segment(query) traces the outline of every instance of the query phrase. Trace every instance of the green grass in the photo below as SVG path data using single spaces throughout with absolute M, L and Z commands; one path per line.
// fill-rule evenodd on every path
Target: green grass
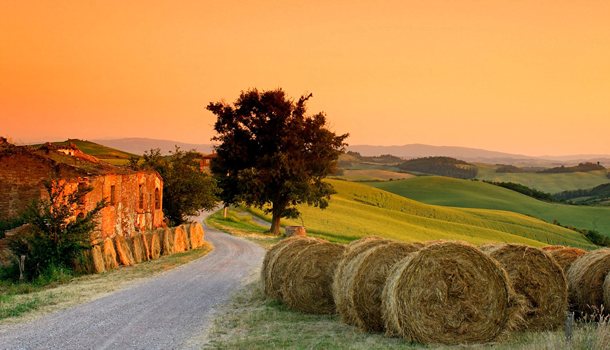
M 284 234 L 284 229 L 279 230 L 281 234 L 280 236 L 265 234 L 269 229 L 269 225 L 264 225 L 254 222 L 252 215 L 248 215 L 243 208 L 231 208 L 227 210 L 227 217 L 223 219 L 223 211 L 220 210 L 211 215 L 206 218 L 205 223 L 209 227 L 241 237 L 245 238 L 264 247 L 269 248 L 279 241 L 282 234 Z
M 398 181 L 386 182 L 372 182 L 367 185 L 393 193 L 403 197 L 429 204 L 452 207 L 503 210 L 532 216 L 550 222 L 557 220 L 564 225 L 571 225 L 577 228 L 594 229 L 605 235 L 610 237 L 610 207 L 574 206 L 543 202 L 510 190 L 478 181 L 464 180 L 433 176 L 427 176 Z
M 415 176 L 410 174 L 404 173 L 400 173 L 386 170 L 378 169 L 361 169 L 359 170 L 345 170 L 343 175 L 337 177 L 350 181 L 363 181 L 378 180 L 401 179 L 414 177 Z
M 530 173 L 496 173 L 495 170 L 498 166 L 481 163 L 475 163 L 479 170 L 479 172 L 476 179 L 500 182 L 515 182 L 548 193 L 558 193 L 566 190 L 589 189 L 610 181 L 606 176 L 606 170 L 602 170 L 587 172 L 563 173 L 558 174 Z
M 473 209 L 451 208 L 425 204 L 365 185 L 337 180 L 327 180 L 334 186 L 338 193 L 334 195 L 328 208 L 324 210 L 303 205 L 300 209 L 308 234 L 336 242 L 345 243 L 367 236 L 374 235 L 406 241 L 425 241 L 438 239 L 467 241 L 477 245 L 489 242 L 511 242 L 539 246 L 553 244 L 590 248 L 594 248 L 582 235 L 535 218 L 512 212 L 482 209 Z M 301 220 L 282 220 L 283 225 L 301 225 Z M 257 209 L 250 210 L 258 216 L 270 218 Z M 400 182 L 412 181 L 419 178 L 397 181 Z
M 52 145 L 69 145 L 70 142 L 74 143 L 79 149 L 81 151 L 86 154 L 116 165 L 127 165 L 130 157 L 141 157 L 141 155 L 137 155 L 105 146 L 93 142 L 74 139 L 70 139 L 62 142 L 53 142 Z M 33 145 L 37 147 L 41 145 Z

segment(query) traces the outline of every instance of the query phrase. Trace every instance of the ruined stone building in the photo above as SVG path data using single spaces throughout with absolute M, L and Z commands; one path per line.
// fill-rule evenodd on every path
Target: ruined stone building
M 106 163 L 83 153 L 75 146 L 55 146 L 48 143 L 39 147 L 10 145 L 4 138 L 0 138 L 0 216 L 14 216 L 29 200 L 49 197 L 42 182 L 52 177 L 67 181 L 71 190 L 76 190 L 80 186 L 90 186 L 94 189 L 86 195 L 78 205 L 77 213 L 85 213 L 94 208 L 98 201 L 107 198 L 110 204 L 101 211 L 98 228 L 100 238 L 118 235 L 129 236 L 136 231 L 161 227 L 163 223 L 162 201 L 163 181 L 157 172 L 150 170 L 135 170 Z

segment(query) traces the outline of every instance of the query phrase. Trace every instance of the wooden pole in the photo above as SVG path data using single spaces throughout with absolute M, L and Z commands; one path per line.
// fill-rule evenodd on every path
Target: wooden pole
M 565 329 L 565 334 L 566 342 L 570 342 L 572 339 L 574 323 L 574 313 L 572 312 L 568 312 L 567 314 L 566 312 Z

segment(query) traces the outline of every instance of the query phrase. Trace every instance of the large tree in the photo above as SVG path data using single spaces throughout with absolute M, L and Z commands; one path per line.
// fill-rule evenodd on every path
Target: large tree
M 328 129 L 324 112 L 310 116 L 306 115 L 306 103 L 313 95 L 302 95 L 297 102 L 287 97 L 282 89 L 259 92 L 256 88 L 242 93 L 232 106 L 224 102 L 210 103 L 207 108 L 218 117 L 213 129 L 218 133 L 212 140 L 220 143 L 215 148 L 217 155 L 211 162 L 211 169 L 222 191 L 220 196 L 226 205 L 240 203 L 261 208 L 272 215 L 271 233 L 279 234 L 281 217 L 296 218 L 300 215 L 296 205 L 306 203 L 323 209 L 327 207 L 331 194 L 335 193 L 331 184 L 321 181 L 328 175 L 334 172 L 339 155 L 345 150 L 347 134 L 337 135 Z

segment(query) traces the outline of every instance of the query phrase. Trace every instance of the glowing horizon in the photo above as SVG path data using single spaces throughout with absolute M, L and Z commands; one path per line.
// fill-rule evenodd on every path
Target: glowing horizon
M 282 87 L 293 99 L 312 91 L 309 112 L 325 111 L 333 131 L 352 134 L 347 142 L 352 145 L 392 145 L 419 144 L 468 147 L 531 156 L 589 154 L 610 154 L 610 143 L 605 142 L 604 130 L 610 130 L 610 44 L 609 2 L 589 1 L 488 2 L 435 0 L 431 1 L 358 2 L 230 1 L 219 3 L 200 1 L 154 1 L 144 4 L 135 1 L 75 2 L 4 2 L 0 6 L 0 135 L 18 140 L 90 139 L 141 137 L 199 144 L 210 143 L 214 116 L 204 108 L 210 102 L 223 99 L 232 103 L 242 90 L 254 87 L 264 90 Z

